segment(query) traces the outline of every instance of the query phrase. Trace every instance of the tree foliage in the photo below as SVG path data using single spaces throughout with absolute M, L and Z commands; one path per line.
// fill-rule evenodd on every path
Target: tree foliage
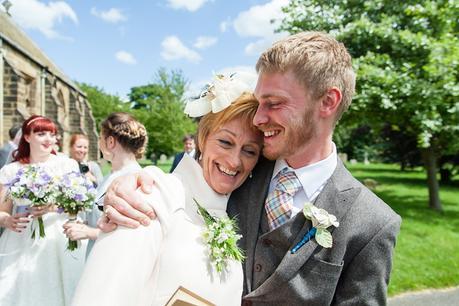
M 292 0 L 284 10 L 286 14 L 280 29 L 293 33 L 308 30 L 317 30 L 329 32 L 346 45 L 354 59 L 354 63 L 357 73 L 357 93 L 348 116 L 353 118 L 348 120 L 367 124 L 376 129 L 381 129 L 388 124 L 411 138 L 416 139 L 418 148 L 422 149 L 427 173 L 431 208 L 442 210 L 438 195 L 437 162 L 443 155 L 451 154 L 459 150 L 459 87 L 458 83 L 459 59 L 459 28 L 457 16 L 459 16 L 459 2 L 452 0 L 410 0 L 397 2 L 385 0 L 350 0 L 344 1 Z
M 106 93 L 104 90 L 96 86 L 91 85 L 84 83 L 79 83 L 78 86 L 86 93 L 88 101 L 91 106 L 93 115 L 96 121 L 98 131 L 100 128 L 100 123 L 106 118 L 113 112 L 118 112 L 129 111 L 129 105 L 125 103 L 117 96 Z
M 131 88 L 129 95 L 131 105 L 136 116 L 147 128 L 149 137 L 148 154 L 154 153 L 157 157 L 163 154 L 169 155 L 182 150 L 182 139 L 185 134 L 196 132 L 196 124 L 183 113 L 184 105 L 183 97 L 186 86 L 186 81 L 180 71 L 173 71 L 169 72 L 161 68 L 157 73 L 154 82 L 149 84 Z

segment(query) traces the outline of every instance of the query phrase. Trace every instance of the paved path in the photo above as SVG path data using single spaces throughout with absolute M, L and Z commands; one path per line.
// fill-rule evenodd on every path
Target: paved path
M 454 306 L 459 306 L 459 287 L 450 288 L 437 290 L 428 290 L 412 293 L 406 293 L 395 297 L 389 298 L 388 302 L 388 306 Z

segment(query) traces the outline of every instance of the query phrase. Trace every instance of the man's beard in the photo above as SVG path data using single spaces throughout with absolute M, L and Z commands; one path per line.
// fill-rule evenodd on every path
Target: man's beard
M 305 109 L 303 116 L 299 117 L 292 118 L 288 127 L 284 128 L 283 135 L 282 143 L 279 144 L 279 147 L 269 151 L 264 148 L 263 150 L 263 154 L 267 159 L 274 160 L 281 158 L 286 159 L 294 154 L 302 147 L 308 144 L 315 135 L 316 133 L 316 128 L 314 124 L 313 113 L 314 110 L 312 109 Z

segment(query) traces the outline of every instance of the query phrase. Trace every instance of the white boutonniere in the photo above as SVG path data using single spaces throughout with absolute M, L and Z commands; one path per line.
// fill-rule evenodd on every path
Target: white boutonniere
M 325 210 L 320 208 L 315 207 L 312 203 L 306 202 L 303 209 L 303 213 L 307 219 L 312 220 L 312 227 L 296 245 L 292 248 L 291 253 L 295 253 L 300 248 L 309 240 L 314 237 L 318 244 L 325 248 L 331 248 L 333 243 L 332 234 L 326 229 L 331 226 L 339 227 L 339 223 L 334 215 L 330 214 Z
M 215 267 L 218 273 L 221 273 L 227 266 L 228 260 L 232 259 L 241 263 L 244 258 L 243 251 L 237 246 L 237 242 L 242 236 L 237 233 L 238 229 L 236 223 L 236 221 L 227 217 L 217 218 L 213 216 L 194 199 L 195 202 L 198 208 L 198 214 L 202 216 L 206 225 L 206 228 L 203 233 L 203 237 L 208 246 L 210 260 Z

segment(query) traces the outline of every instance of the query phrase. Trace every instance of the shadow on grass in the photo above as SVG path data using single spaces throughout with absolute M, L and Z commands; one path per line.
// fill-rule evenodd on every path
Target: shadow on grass
M 354 176 L 361 181 L 370 178 L 376 180 L 377 186 L 374 192 L 385 202 L 389 205 L 406 221 L 412 220 L 418 222 L 424 222 L 431 225 L 442 224 L 446 227 L 459 230 L 459 189 L 455 186 L 459 186 L 459 180 L 456 176 L 451 185 L 440 185 L 440 195 L 444 212 L 438 212 L 433 210 L 428 207 L 428 189 L 424 171 L 420 168 L 402 172 L 396 166 L 380 164 L 366 165 L 357 164 L 349 167 Z
M 459 207 L 458 203 L 453 203 L 443 200 L 442 202 L 443 208 L 443 212 L 436 211 L 429 208 L 426 196 L 418 195 L 408 195 L 406 196 L 397 194 L 396 192 L 387 191 L 375 192 L 380 198 L 394 209 L 402 218 L 405 222 L 411 220 L 419 222 L 425 222 L 426 224 L 437 225 L 441 224 L 446 227 L 453 228 L 451 229 L 459 230 Z

